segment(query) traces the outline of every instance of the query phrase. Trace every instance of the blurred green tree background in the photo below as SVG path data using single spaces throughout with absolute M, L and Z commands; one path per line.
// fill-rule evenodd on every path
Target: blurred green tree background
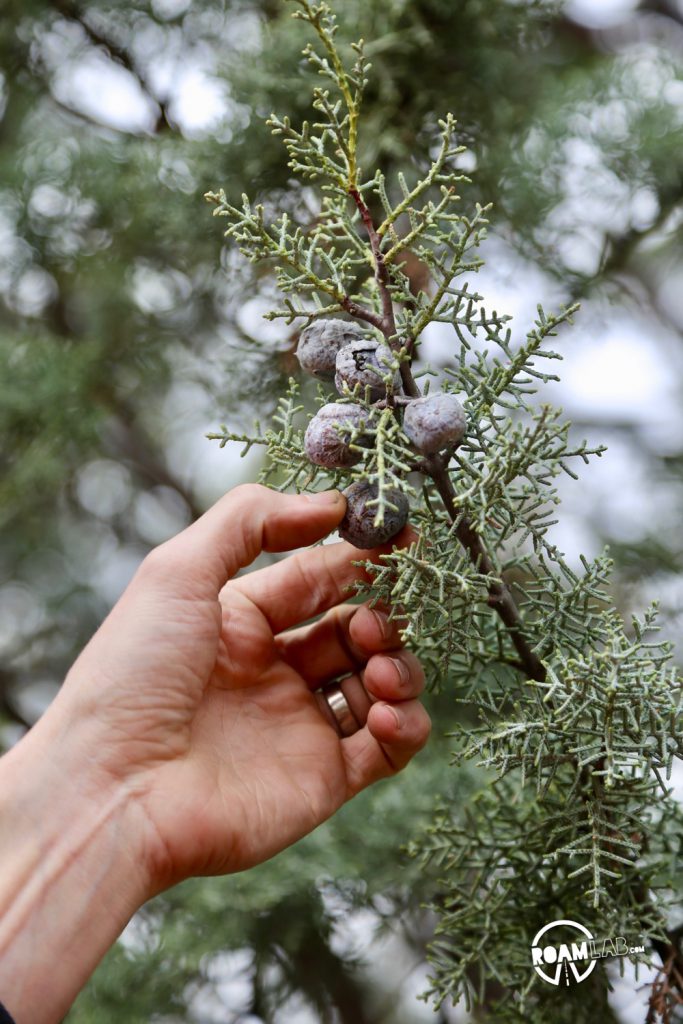
M 266 192 L 303 216 L 314 215 L 308 190 L 290 182 L 281 145 L 262 124 L 272 110 L 304 118 L 309 98 L 301 32 L 281 0 L 4 0 L 0 19 L 0 737 L 5 747 L 30 726 L 148 549 L 183 527 L 227 488 L 256 474 L 258 459 L 212 445 L 202 435 L 220 422 L 245 430 L 257 414 L 264 422 L 288 376 L 296 371 L 293 334 L 259 319 L 272 298 L 273 282 L 226 249 L 202 195 L 219 184 L 236 194 Z M 494 202 L 486 281 L 518 317 L 532 319 L 528 296 L 583 300 L 563 398 L 578 427 L 613 450 L 568 501 L 560 539 L 570 547 L 609 543 L 618 560 L 620 600 L 627 609 L 659 596 L 671 634 L 683 623 L 681 516 L 683 509 L 683 245 L 683 9 L 679 0 L 574 0 L 570 3 L 493 0 L 345 0 L 336 7 L 348 39 L 363 34 L 373 66 L 363 138 L 364 162 L 391 173 L 416 163 L 433 142 L 437 117 L 450 108 L 459 119 L 464 168 L 475 172 L 463 199 Z M 68 1017 L 73 1024 L 117 1021 L 368 1024 L 464 1021 L 460 1009 L 435 1011 L 414 998 L 425 985 L 424 950 L 434 924 L 420 906 L 434 886 L 400 850 L 429 817 L 435 799 L 465 800 L 472 779 L 447 769 L 447 731 L 458 711 L 446 693 L 431 698 L 435 739 L 403 778 L 365 794 L 299 846 L 244 877 L 190 881 L 149 904 L 104 962 Z M 622 988 L 604 1019 L 639 1020 L 633 990 Z M 439 361 L 437 333 L 426 344 L 430 360 Z

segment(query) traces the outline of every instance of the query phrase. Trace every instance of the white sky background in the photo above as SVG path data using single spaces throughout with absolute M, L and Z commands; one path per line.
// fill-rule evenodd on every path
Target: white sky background
M 570 419 L 632 421 L 656 449 L 683 449 L 683 412 L 678 384 L 683 377 L 681 354 L 665 331 L 633 314 L 587 305 L 572 328 L 564 329 L 557 343 L 565 358 L 558 368 L 563 379 L 547 396 L 553 403 L 563 405 Z M 678 523 L 667 520 L 673 506 L 666 494 L 659 495 L 649 474 L 647 460 L 633 455 L 623 439 L 613 438 L 610 452 L 581 472 L 583 484 L 563 487 L 564 505 L 554 539 L 573 562 L 581 551 L 590 556 L 598 553 L 598 545 L 589 525 L 590 519 L 608 521 L 614 534 L 628 541 L 645 517 L 660 516 L 662 530 L 678 530 Z M 201 501 L 211 501 L 230 485 L 253 474 L 253 460 L 239 461 L 239 445 L 221 449 L 205 440 L 204 433 L 217 425 L 210 417 L 208 396 L 200 386 L 179 384 L 172 388 L 166 401 L 168 459 L 172 469 L 197 491 Z M 116 129 L 149 131 L 156 113 L 130 75 L 95 55 L 58 71 L 55 86 L 57 97 Z M 189 137 L 222 130 L 229 118 L 229 103 L 223 84 L 214 76 L 211 52 L 183 55 L 182 67 L 173 51 L 160 57 L 153 70 L 153 83 L 169 91 L 171 114 Z M 490 262 L 476 277 L 476 289 L 485 296 L 487 306 L 513 314 L 517 329 L 531 325 L 539 301 L 552 308 L 557 288 L 535 267 L 525 267 L 493 237 L 483 254 Z M 425 984 L 421 966 L 410 970 L 394 939 L 379 945 L 368 941 L 368 921 L 353 917 L 339 940 L 364 944 L 372 958 L 369 970 L 380 987 L 398 985 L 398 974 L 380 977 L 387 963 L 399 966 L 405 990 L 400 1022 L 415 1024 L 432 1019 L 431 1010 L 413 999 Z M 136 567 L 138 552 L 121 552 L 121 558 L 113 559 L 105 537 L 94 538 L 108 558 L 97 562 L 96 578 L 104 598 L 113 602 Z M 143 501 L 135 513 L 153 543 L 183 526 L 183 509 L 172 510 L 163 495 Z M 572 17 L 591 27 L 611 26 L 636 5 L 635 0 L 569 0 L 566 6 Z M 229 970 L 236 956 L 224 958 L 214 993 L 197 993 L 197 1007 L 210 1021 L 213 998 L 218 1021 L 232 992 L 239 1004 L 239 984 Z M 618 981 L 614 999 L 624 1024 L 642 1024 L 644 1014 L 632 980 Z M 108 479 L 114 499 L 130 485 L 118 476 L 126 470 L 113 464 L 98 467 L 97 480 Z M 78 484 L 85 508 L 99 502 L 85 470 Z M 190 0 L 157 0 L 158 12 L 173 16 L 186 8 Z M 302 1008 L 282 1008 L 281 1024 L 307 1019 Z M 428 358 L 437 355 L 443 340 L 434 331 L 424 346 Z M 254 37 L 255 25 L 241 21 L 239 36 L 248 44 Z M 529 288 L 519 290 L 520 268 Z M 680 586 L 673 598 L 683 608 Z M 453 1021 L 466 1019 L 459 1010 L 452 1015 Z M 55 39 L 54 56 L 64 51 Z M 594 442 L 605 440 L 599 428 Z M 248 325 L 257 333 L 260 320 Z M 35 694 L 38 703 L 45 701 L 42 692 Z

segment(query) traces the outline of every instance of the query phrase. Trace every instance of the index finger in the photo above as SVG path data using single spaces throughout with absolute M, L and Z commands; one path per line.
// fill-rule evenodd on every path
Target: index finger
M 191 525 L 174 537 L 154 549 L 146 558 L 141 569 L 143 575 L 175 590 L 182 587 L 199 597 L 204 595 L 215 599 L 221 588 L 240 568 L 250 564 L 261 551 L 284 551 L 310 544 L 329 534 L 340 522 L 346 506 L 345 498 L 338 490 L 294 495 L 281 493 L 257 484 L 243 484 L 232 489 Z
M 407 525 L 391 542 L 370 550 L 361 550 L 346 542 L 320 546 L 298 553 L 275 564 L 230 581 L 225 588 L 226 595 L 233 589 L 237 589 L 256 605 L 268 621 L 274 633 L 278 633 L 328 610 L 349 598 L 349 589 L 354 582 L 369 579 L 368 573 L 362 565 L 353 565 L 357 561 L 379 563 L 382 555 L 388 553 L 395 547 L 405 547 L 415 539 L 415 531 Z

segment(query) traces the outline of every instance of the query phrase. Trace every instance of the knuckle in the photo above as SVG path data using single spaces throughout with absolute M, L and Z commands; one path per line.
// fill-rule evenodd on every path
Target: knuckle
M 338 598 L 340 591 L 340 581 L 331 564 L 324 548 L 322 548 L 323 556 L 320 560 L 316 561 L 315 565 L 310 565 L 302 560 L 297 563 L 302 585 L 313 595 L 315 604 L 319 607 L 323 607 L 329 602 Z M 346 633 L 341 624 L 345 620 L 336 616 L 335 623 L 335 628 L 340 630 L 340 633 Z
M 138 570 L 139 574 L 144 576 L 155 575 L 166 565 L 168 554 L 165 542 L 154 548 L 149 551 L 142 561 Z
M 273 493 L 266 487 L 260 484 L 252 482 L 247 482 L 236 486 L 223 495 L 217 504 L 220 511 L 224 513 L 232 509 L 254 509 L 264 505 L 267 500 L 272 501 Z
M 353 605 L 342 605 L 333 610 L 332 617 L 337 643 L 342 651 L 353 665 L 360 667 L 367 662 L 367 651 L 363 644 L 354 636 L 353 623 L 357 612 Z
M 175 573 L 177 560 L 176 549 L 173 540 L 169 540 L 152 549 L 145 557 L 138 568 L 136 576 L 143 581 L 154 581 L 167 578 Z
M 236 486 L 226 495 L 226 499 L 233 498 L 233 500 L 243 501 L 246 503 L 255 503 L 265 499 L 266 496 L 272 496 L 272 492 L 263 485 L 253 482 L 247 482 Z

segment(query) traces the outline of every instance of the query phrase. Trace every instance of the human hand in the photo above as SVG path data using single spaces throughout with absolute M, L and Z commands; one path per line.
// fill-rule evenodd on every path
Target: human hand
M 280 551 L 308 545 L 328 534 L 341 520 L 346 503 L 338 491 L 316 496 L 286 496 L 251 484 L 233 490 L 187 530 L 150 553 L 126 591 L 73 666 L 57 698 L 29 734 L 0 761 L 0 996 L 16 1016 L 36 1023 L 57 1021 L 129 917 L 149 896 L 190 875 L 232 872 L 260 862 L 313 829 L 365 786 L 402 768 L 426 742 L 431 724 L 418 700 L 424 674 L 414 654 L 401 650 L 395 624 L 365 606 L 343 604 L 347 585 L 364 574 L 351 560 L 377 559 L 383 548 L 364 553 L 343 542 L 315 547 L 245 576 L 233 578 L 263 550 Z M 344 689 L 361 729 L 342 739 L 317 687 L 347 673 Z M 324 612 L 315 623 L 296 626 Z M 61 960 L 57 980 L 52 965 Z
M 95 783 L 108 775 L 131 790 L 140 819 L 151 890 L 156 891 L 189 875 L 231 872 L 260 862 L 315 828 L 365 786 L 402 768 L 427 740 L 430 720 L 416 698 L 423 686 L 423 674 L 416 656 L 401 650 L 396 625 L 365 606 L 342 605 L 348 584 L 363 574 L 351 561 L 378 555 L 376 550 L 365 555 L 344 542 L 315 547 L 252 574 L 232 579 L 238 569 L 251 563 L 261 549 L 279 551 L 310 544 L 329 533 L 343 516 L 345 502 L 337 490 L 314 497 L 283 495 L 254 484 L 234 489 L 195 524 L 153 552 L 67 677 L 60 701 L 64 721 L 84 723 L 84 742 L 96 755 Z M 344 685 L 364 728 L 341 740 L 312 689 L 349 672 L 355 677 Z M 321 612 L 328 613 L 317 623 L 284 633 Z

